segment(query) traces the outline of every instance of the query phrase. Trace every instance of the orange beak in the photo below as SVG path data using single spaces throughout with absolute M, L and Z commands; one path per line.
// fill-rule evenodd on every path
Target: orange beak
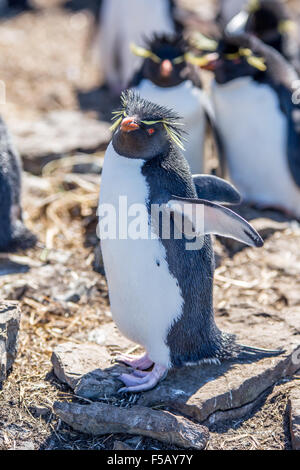
M 121 130 L 128 133 L 136 130 L 139 129 L 140 126 L 136 123 L 133 117 L 127 117 L 123 119 L 121 123 Z
M 173 70 L 173 66 L 170 60 L 163 60 L 160 67 L 160 73 L 163 78 L 169 78 Z
M 220 55 L 216 53 L 212 53 L 206 56 L 207 62 L 207 64 L 202 66 L 201 68 L 202 68 L 209 71 L 213 71 L 217 68 L 220 63 L 219 56 Z

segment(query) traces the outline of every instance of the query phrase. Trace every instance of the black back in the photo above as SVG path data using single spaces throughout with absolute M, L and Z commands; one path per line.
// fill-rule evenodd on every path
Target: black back
M 213 276 L 215 267 L 213 250 L 210 236 L 205 236 L 203 249 L 191 251 L 186 250 L 187 239 L 175 240 L 171 235 L 171 239 L 162 239 L 163 246 L 165 247 L 169 269 L 172 275 L 176 278 L 184 300 L 183 313 L 182 317 L 176 321 L 170 330 L 167 339 L 167 343 L 170 348 L 172 365 L 178 367 L 188 363 L 196 363 L 202 360 L 209 360 L 230 357 L 235 347 L 233 336 L 224 334 L 218 330 L 214 320 L 213 299 Z M 150 193 L 148 204 L 160 204 L 167 203 L 174 195 L 191 198 L 198 197 L 187 162 L 178 150 L 171 143 L 169 152 L 147 162 L 143 166 L 142 171 L 149 185 Z M 172 221 L 171 232 L 175 229 Z

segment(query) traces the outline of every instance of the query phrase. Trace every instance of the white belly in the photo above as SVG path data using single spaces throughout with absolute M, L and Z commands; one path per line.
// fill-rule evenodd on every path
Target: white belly
M 130 43 L 133 42 L 140 46 L 144 45 L 144 38 L 149 38 L 155 33 L 175 33 L 174 25 L 170 13 L 168 0 L 104 0 L 101 13 L 101 26 L 99 38 L 102 62 L 102 70 L 106 79 L 112 86 L 125 88 L 131 79 L 135 70 L 141 65 L 142 60 L 131 53 L 130 48 Z
M 169 349 L 165 341 L 171 325 L 182 313 L 183 300 L 177 281 L 169 271 L 164 247 L 159 239 L 136 240 L 128 239 L 120 239 L 117 233 L 116 239 L 100 239 L 109 291 L 112 315 L 115 322 L 125 336 L 144 347 L 153 361 L 166 366 L 170 366 L 170 358 Z M 148 188 L 144 177 L 140 171 L 144 161 L 135 159 L 129 159 L 118 155 L 110 144 L 106 153 L 102 176 L 100 196 L 100 204 L 113 204 L 118 215 L 118 196 L 127 196 L 128 208 L 133 204 L 145 204 L 148 198 Z
M 249 0 L 220 0 L 221 6 L 220 4 L 221 14 L 222 24 L 226 24 L 246 6 L 249 2 Z
M 184 154 L 189 164 L 193 174 L 203 173 L 203 158 L 206 121 L 203 103 L 207 102 L 207 98 L 203 91 L 193 86 L 192 82 L 187 81 L 175 87 L 167 88 L 162 88 L 157 86 L 148 80 L 143 80 L 137 88 L 137 90 L 142 97 L 160 105 L 168 107 L 175 110 L 184 120 L 184 128 L 187 133 L 186 138 L 187 139 L 184 143 L 185 150 Z
M 279 101 L 277 95 L 269 86 L 257 83 L 249 77 L 236 79 L 224 85 L 214 84 L 212 93 L 216 119 L 218 128 L 225 146 L 229 176 L 232 181 L 240 191 L 245 200 L 264 206 L 277 206 L 292 212 L 296 215 L 300 215 L 300 191 L 293 180 L 289 168 L 287 158 L 287 122 L 285 116 L 279 111 Z

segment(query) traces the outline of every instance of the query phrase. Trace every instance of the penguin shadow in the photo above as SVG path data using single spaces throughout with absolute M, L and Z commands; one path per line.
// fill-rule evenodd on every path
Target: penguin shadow
M 30 266 L 14 260 L 10 258 L 10 256 L 6 254 L 0 254 L 0 276 L 11 275 L 13 274 L 26 273 L 30 270 Z
M 99 120 L 111 122 L 112 111 L 120 107 L 120 97 L 112 94 L 106 85 L 101 86 L 88 91 L 84 91 L 77 90 L 77 96 L 78 102 L 81 110 L 86 112 L 88 111 L 92 111 L 96 113 Z
M 254 227 L 258 232 L 264 241 L 271 237 L 276 231 L 281 230 L 296 219 L 274 209 L 260 209 L 254 206 L 245 204 L 234 206 L 234 211 L 250 223 L 254 225 Z M 235 240 L 221 237 L 217 237 L 217 238 L 226 250 L 229 257 L 231 257 L 247 248 L 247 246 Z
M 24 5 L 18 4 L 15 2 L 8 2 L 8 6 L 4 7 L 0 12 L 0 19 L 2 20 L 6 20 L 11 19 L 25 12 L 29 12 L 33 13 L 37 12 L 37 9 L 32 5 L 28 2 L 22 2 L 23 4 Z
M 237 366 L 244 366 L 258 363 L 259 361 L 268 359 L 270 358 L 263 358 L 259 355 L 247 358 L 233 358 L 221 360 L 220 364 L 208 363 L 201 363 L 197 365 L 187 366 L 180 368 L 175 368 L 170 370 L 165 380 L 158 385 L 157 390 L 158 395 L 165 397 L 173 395 L 181 395 L 181 401 L 188 402 L 192 396 L 196 395 L 205 385 L 210 383 L 210 387 L 214 391 L 221 386 L 217 379 L 224 378 L 224 387 L 226 384 L 226 390 L 224 388 L 224 393 L 228 389 L 228 385 L 226 375 Z M 239 375 L 243 373 L 243 369 L 239 368 L 237 374 Z M 245 384 L 241 387 L 247 387 L 247 379 L 245 376 Z M 281 352 L 284 356 L 284 351 Z

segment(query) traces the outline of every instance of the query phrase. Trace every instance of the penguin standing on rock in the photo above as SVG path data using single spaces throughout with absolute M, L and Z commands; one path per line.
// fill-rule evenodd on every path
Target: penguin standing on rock
M 180 128 L 177 114 L 166 108 L 140 98 L 138 94 L 130 91 L 122 96 L 123 109 L 115 113 L 114 134 L 106 152 L 102 176 L 99 209 L 99 227 L 104 263 L 108 284 L 112 315 L 118 327 L 124 335 L 145 348 L 146 354 L 139 358 L 123 356 L 117 359 L 136 369 L 132 374 L 121 374 L 120 379 L 126 386 L 120 390 L 138 392 L 151 389 L 165 377 L 170 368 L 206 362 L 218 363 L 223 359 L 235 357 L 255 359 L 279 353 L 239 345 L 232 335 L 221 332 L 215 325 L 212 294 L 213 286 L 214 260 L 210 234 L 214 233 L 239 240 L 249 245 L 260 247 L 264 243 L 256 231 L 243 219 L 227 208 L 213 202 L 215 189 L 218 201 L 228 197 L 231 202 L 236 200 L 237 192 L 225 182 L 205 176 L 197 177 L 195 184 L 187 163 L 177 146 L 180 141 Z M 127 218 L 119 196 L 126 197 L 129 219 L 140 211 L 139 223 L 128 226 L 128 231 L 120 230 L 121 219 Z M 165 232 L 160 217 L 155 217 L 153 209 L 159 207 L 162 215 L 169 215 L 170 233 Z M 116 232 L 107 229 L 109 219 L 120 222 Z M 192 240 L 198 246 L 191 249 L 186 242 Z M 113 218 L 107 216 L 112 207 L 115 211 Z M 194 217 L 194 213 L 199 211 L 201 217 Z M 187 220 L 182 225 L 182 216 Z M 151 372 L 145 371 L 153 366 Z M 137 232 L 130 230 L 137 227 Z
M 5 124 L 0 117 L 0 251 L 31 248 L 36 242 L 36 238 L 25 226 L 22 218 L 21 195 L 21 175 L 22 171 L 20 158 L 12 143 Z
M 188 44 L 183 40 L 181 35 L 154 35 L 144 48 L 131 45 L 132 52 L 145 58 L 141 68 L 135 75 L 130 85 L 144 98 L 152 102 L 174 109 L 179 115 L 183 117 L 187 138 L 184 144 L 184 153 L 190 166 L 192 173 L 204 173 L 204 143 L 207 123 L 213 121 L 213 111 L 208 97 L 203 90 L 198 70 L 189 61 L 193 62 L 193 57 L 188 51 Z
M 300 218 L 300 108 L 294 87 L 299 81 L 298 75 L 290 64 L 274 49 L 269 47 L 253 36 L 244 35 L 236 38 L 228 37 L 220 41 L 217 53 L 208 54 L 206 68 L 214 71 L 215 79 L 212 89 L 212 97 L 218 130 L 222 142 L 227 169 L 231 180 L 241 193 L 244 200 L 261 208 L 272 208 L 280 210 L 293 217 Z
M 100 10 L 99 33 L 99 38 L 101 58 L 101 69 L 106 83 L 112 92 L 119 95 L 122 90 L 126 88 L 134 72 L 139 67 L 141 60 L 131 54 L 130 47 L 130 42 L 139 43 L 143 43 L 143 38 L 149 36 L 154 33 L 174 33 L 176 29 L 176 23 L 174 17 L 174 0 L 102 0 Z

